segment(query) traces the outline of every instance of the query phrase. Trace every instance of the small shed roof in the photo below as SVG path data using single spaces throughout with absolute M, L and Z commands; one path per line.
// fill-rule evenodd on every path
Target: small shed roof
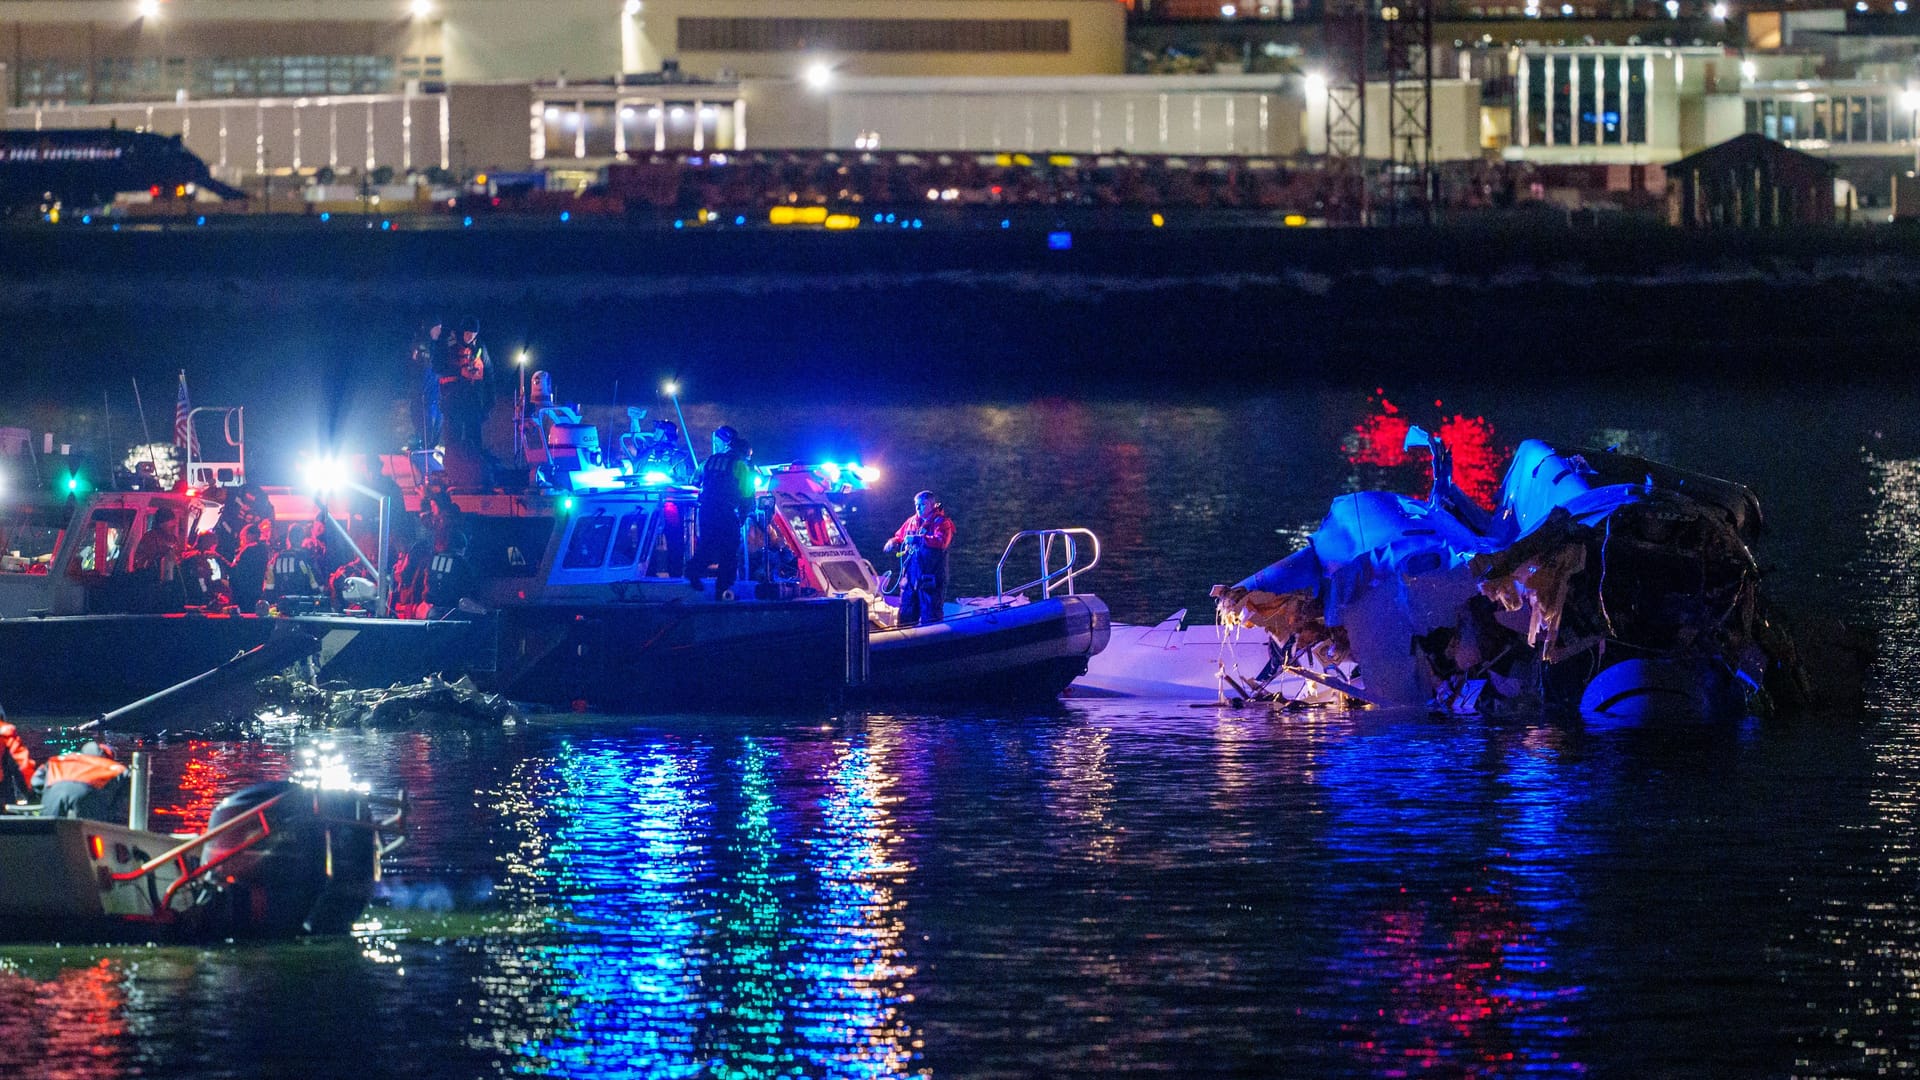
M 1832 178 L 1839 168 L 1833 161 L 1789 148 L 1776 141 L 1756 133 L 1746 133 L 1678 160 L 1665 167 L 1671 173 L 1698 170 L 1710 170 L 1765 163 L 1777 174 L 1797 174 Z

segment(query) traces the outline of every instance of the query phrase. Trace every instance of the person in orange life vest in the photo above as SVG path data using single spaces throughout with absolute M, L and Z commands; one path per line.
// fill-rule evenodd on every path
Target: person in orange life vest
M 0 709 L 0 803 L 11 803 L 25 801 L 29 792 L 29 779 L 35 774 L 35 767 L 27 748 L 14 726 L 6 720 L 4 709 Z
M 57 755 L 48 759 L 33 774 L 31 786 L 40 799 L 42 817 L 78 817 L 104 821 L 124 820 L 128 781 L 126 768 L 115 760 L 109 747 L 90 740 L 76 752 Z
M 954 523 L 930 491 L 921 491 L 915 497 L 915 514 L 909 517 L 886 544 L 884 550 L 902 552 L 904 560 L 898 626 L 910 626 L 943 621 L 944 595 L 948 572 L 948 551 L 954 535 Z

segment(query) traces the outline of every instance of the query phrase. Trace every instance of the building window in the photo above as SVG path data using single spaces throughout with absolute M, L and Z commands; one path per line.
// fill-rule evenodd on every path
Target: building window
M 685 17 L 677 19 L 677 48 L 684 52 L 799 52 L 813 50 L 877 53 L 1065 53 L 1070 51 L 1070 23 L 1066 20 L 1010 19 L 961 19 L 757 18 Z
M 1541 56 L 1529 56 L 1524 59 L 1526 73 L 1527 97 L 1525 105 L 1527 120 L 1526 145 L 1543 145 L 1547 144 L 1546 127 L 1548 118 L 1547 97 L 1548 82 L 1546 57 Z
M 1649 141 L 1647 117 L 1647 80 L 1650 69 L 1650 59 L 1629 55 L 1624 60 L 1626 71 L 1625 142 L 1632 144 L 1643 144 Z

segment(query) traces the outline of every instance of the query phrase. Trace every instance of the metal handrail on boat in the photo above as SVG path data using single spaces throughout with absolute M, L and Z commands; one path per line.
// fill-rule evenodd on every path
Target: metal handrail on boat
M 156 913 L 169 909 L 173 897 L 181 887 L 198 880 L 226 861 L 265 840 L 273 831 L 265 813 L 288 797 L 297 794 L 312 794 L 311 789 L 294 787 L 201 834 L 187 839 L 129 871 L 107 873 L 113 882 L 131 882 L 150 875 L 170 864 L 177 863 L 181 874 L 168 888 L 157 904 Z M 392 805 L 394 812 L 387 817 L 368 821 L 322 818 L 326 823 L 367 828 L 374 832 L 376 875 L 378 860 L 399 847 L 403 838 L 388 842 L 382 838 L 387 831 L 404 827 L 406 800 L 404 794 L 397 799 L 368 795 L 359 796 L 370 808 Z M 188 867 L 186 857 L 215 839 L 244 825 L 256 825 L 257 831 L 215 859 Z
M 996 596 L 1004 601 L 1008 596 L 1024 595 L 1036 587 L 1041 589 L 1043 598 L 1050 598 L 1056 588 L 1064 587 L 1068 595 L 1075 595 L 1075 579 L 1095 567 L 1099 562 L 1101 550 L 1099 538 L 1089 528 L 1073 528 L 1028 530 L 1015 534 L 1009 541 L 996 567 Z M 1041 576 L 1010 590 L 1004 586 L 1004 571 L 1008 560 L 1022 539 L 1036 538 L 1039 546 Z M 1079 545 L 1077 540 L 1082 537 L 1091 542 L 1092 558 L 1083 565 L 1078 562 Z M 1058 568 L 1054 567 L 1052 561 L 1056 538 L 1060 540 L 1064 560 Z

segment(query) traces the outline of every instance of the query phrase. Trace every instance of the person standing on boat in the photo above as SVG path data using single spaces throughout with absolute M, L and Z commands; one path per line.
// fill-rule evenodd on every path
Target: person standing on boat
M 4 709 L 0 707 L 0 805 L 25 801 L 29 794 L 29 783 L 36 770 L 27 747 L 15 728 L 6 718 Z
M 889 552 L 901 552 L 903 556 L 903 579 L 897 625 L 902 627 L 941 622 L 944 616 L 944 595 L 948 572 L 948 553 L 955 531 L 953 522 L 931 491 L 921 491 L 915 497 L 915 513 L 906 520 L 884 547 Z
M 271 522 L 255 521 L 245 525 L 240 534 L 240 548 L 233 564 L 231 591 L 233 602 L 242 613 L 253 612 L 261 599 L 266 575 L 274 555 L 274 549 L 265 531 L 271 528 Z
M 42 817 L 77 817 L 103 821 L 125 821 L 128 784 L 126 767 L 115 761 L 110 747 L 90 740 L 76 752 L 52 756 L 36 770 L 31 781 L 32 791 L 39 796 Z
M 446 452 L 445 466 L 451 484 L 461 487 L 484 487 L 484 424 L 494 402 L 493 369 L 491 360 L 478 338 L 479 322 L 469 317 L 448 343 L 447 356 L 438 379 L 446 418 L 443 435 Z
M 424 333 L 416 338 L 411 354 L 411 372 L 421 389 L 420 398 L 414 417 L 420 450 L 430 451 L 440 443 L 443 420 L 440 376 L 445 365 L 443 358 L 447 350 L 446 318 L 431 316 Z
M 178 573 L 182 541 L 182 526 L 177 512 L 171 507 L 163 505 L 153 511 L 147 531 L 136 546 L 133 561 L 133 572 L 140 582 L 144 596 L 140 603 L 143 611 L 160 613 L 178 611 L 184 606 L 184 595 Z
M 439 618 L 456 610 L 462 600 L 473 597 L 477 590 L 477 579 L 468 557 L 470 538 L 465 528 L 456 528 L 451 534 L 448 548 L 433 555 L 429 564 L 425 598 L 430 606 L 430 617 Z
M 703 590 L 703 570 L 711 564 L 715 567 L 715 598 L 724 598 L 738 576 L 743 522 L 754 495 L 754 481 L 748 445 L 731 426 L 722 425 L 712 435 L 712 454 L 702 467 L 697 518 L 697 545 L 695 555 L 687 567 L 686 578 L 694 590 Z

